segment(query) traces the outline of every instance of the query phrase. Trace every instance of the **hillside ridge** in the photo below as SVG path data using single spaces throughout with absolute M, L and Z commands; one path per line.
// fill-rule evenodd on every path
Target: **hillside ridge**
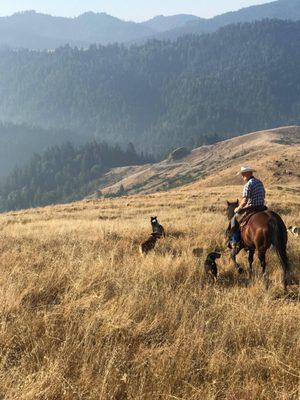
M 127 194 L 144 194 L 167 190 L 180 187 L 195 186 L 223 186 L 227 184 L 239 184 L 239 179 L 236 174 L 242 164 L 251 164 L 257 167 L 258 172 L 268 184 L 292 183 L 296 185 L 300 184 L 300 126 L 288 126 L 262 131 L 254 132 L 216 143 L 212 145 L 206 145 L 192 150 L 190 154 L 177 161 L 169 158 L 158 163 L 141 166 L 126 167 L 113 169 L 102 178 L 99 189 L 103 195 L 112 195 L 118 192 L 122 184 Z

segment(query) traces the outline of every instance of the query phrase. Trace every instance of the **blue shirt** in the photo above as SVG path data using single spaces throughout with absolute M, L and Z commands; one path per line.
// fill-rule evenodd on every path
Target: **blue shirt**
M 247 199 L 247 203 L 246 207 L 250 207 L 263 206 L 265 203 L 265 191 L 263 183 L 258 179 L 254 177 L 251 177 L 244 187 L 243 192 L 243 197 Z

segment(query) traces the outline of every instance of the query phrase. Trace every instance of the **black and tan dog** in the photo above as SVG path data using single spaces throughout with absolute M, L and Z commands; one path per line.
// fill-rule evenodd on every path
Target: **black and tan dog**
M 149 253 L 150 251 L 154 250 L 156 243 L 159 238 L 161 238 L 161 234 L 157 233 L 152 233 L 150 237 L 139 246 L 139 248 L 141 255 L 145 255 Z
M 152 232 L 161 236 L 161 237 L 165 237 L 166 236 L 165 231 L 162 225 L 160 225 L 156 216 L 155 217 L 151 217 L 151 220 Z
M 221 256 L 221 254 L 216 252 L 213 252 L 208 255 L 204 264 L 204 266 L 205 272 L 208 277 L 211 277 L 216 281 L 218 274 L 218 268 L 216 263 L 216 259 L 219 259 Z

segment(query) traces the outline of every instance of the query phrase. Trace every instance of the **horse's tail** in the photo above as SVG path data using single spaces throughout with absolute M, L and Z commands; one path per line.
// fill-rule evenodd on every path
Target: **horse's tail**
M 271 243 L 275 248 L 279 258 L 282 267 L 285 273 L 289 272 L 290 265 L 287 253 L 287 243 L 288 239 L 286 226 L 281 218 L 276 214 L 274 212 L 269 222 L 270 235 Z

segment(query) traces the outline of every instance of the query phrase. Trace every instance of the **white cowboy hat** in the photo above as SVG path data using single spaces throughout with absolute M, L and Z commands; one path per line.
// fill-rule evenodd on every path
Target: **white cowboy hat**
M 249 172 L 256 172 L 256 170 L 250 166 L 242 166 L 240 170 L 237 174 L 238 175 Z

